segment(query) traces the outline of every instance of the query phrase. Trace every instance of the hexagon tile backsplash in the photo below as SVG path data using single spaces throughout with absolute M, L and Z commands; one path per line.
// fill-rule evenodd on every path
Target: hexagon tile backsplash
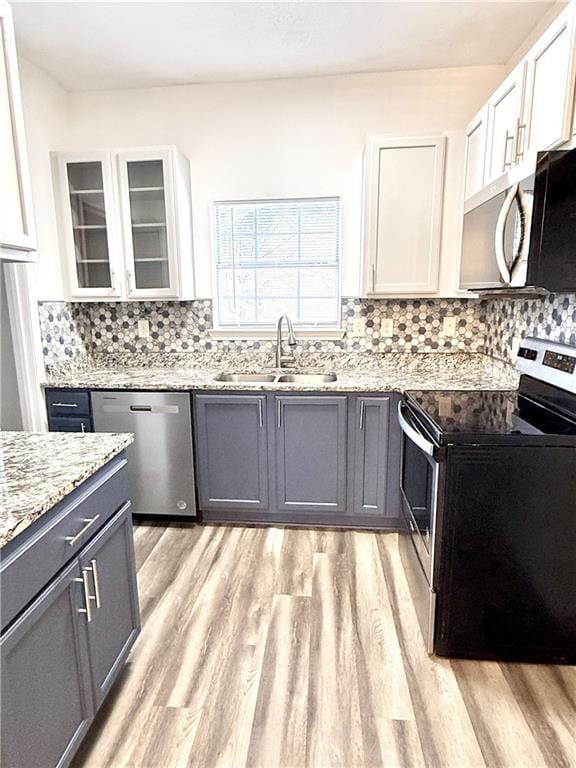
M 336 352 L 340 350 L 373 353 L 398 352 L 482 352 L 509 362 L 512 356 L 512 343 L 515 338 L 535 335 L 576 344 L 576 296 L 556 295 L 542 299 L 498 300 L 426 299 L 393 299 L 369 300 L 352 298 L 342 299 L 342 327 L 346 332 L 344 338 L 326 340 L 300 339 L 300 349 Z M 209 332 L 213 326 L 212 303 L 209 299 L 185 302 L 134 302 L 88 303 L 44 302 L 40 304 L 40 318 L 45 364 L 49 366 L 89 356 L 93 353 L 199 352 L 260 350 L 273 352 L 274 339 L 214 339 Z M 450 336 L 443 334 L 443 319 L 449 316 L 456 316 L 456 335 Z M 148 319 L 151 336 L 144 338 L 138 336 L 138 319 Z M 393 319 L 393 336 L 384 336 L 382 326 L 383 319 Z M 362 319 L 364 326 L 362 336 L 353 336 L 356 319 Z

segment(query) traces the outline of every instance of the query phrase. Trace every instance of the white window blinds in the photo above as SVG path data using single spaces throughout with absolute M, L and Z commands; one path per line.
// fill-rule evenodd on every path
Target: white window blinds
M 295 324 L 308 327 L 337 327 L 340 323 L 340 202 L 338 198 L 311 198 L 303 199 L 217 202 L 214 207 L 215 227 L 216 319 L 219 327 L 272 327 L 282 313 L 288 314 Z

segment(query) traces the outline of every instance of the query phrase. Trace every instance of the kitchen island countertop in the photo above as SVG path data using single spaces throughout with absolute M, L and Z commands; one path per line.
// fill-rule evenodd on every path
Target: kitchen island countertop
M 0 548 L 14 538 L 130 444 L 134 440 L 131 434 L 93 434 L 0 432 Z

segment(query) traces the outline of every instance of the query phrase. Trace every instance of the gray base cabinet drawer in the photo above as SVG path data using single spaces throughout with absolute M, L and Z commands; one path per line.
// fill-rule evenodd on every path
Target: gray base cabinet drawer
M 49 417 L 90 417 L 91 412 L 90 407 L 90 397 L 88 391 L 78 390 L 60 390 L 48 389 L 46 392 L 46 398 L 48 413 Z
M 1 611 L 1 626 L 5 627 L 49 581 L 82 547 L 107 520 L 112 517 L 129 497 L 129 487 L 126 467 L 127 461 L 124 455 L 119 455 L 76 489 L 32 526 L 3 548 L 0 564 L 0 587 L 2 592 Z

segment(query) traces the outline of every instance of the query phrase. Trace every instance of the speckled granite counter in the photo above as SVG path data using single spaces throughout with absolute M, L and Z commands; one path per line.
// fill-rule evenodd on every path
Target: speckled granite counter
M 134 436 L 127 434 L 93 434 L 0 432 L 0 547 L 15 537 L 132 442 Z
M 335 382 L 316 384 L 286 383 L 234 383 L 215 381 L 219 372 L 274 372 L 269 360 L 256 354 L 250 357 L 223 356 L 219 358 L 209 356 L 159 355 L 154 356 L 138 355 L 115 356 L 80 369 L 57 372 L 47 377 L 46 386 L 93 389 L 173 390 L 292 391 L 361 392 L 402 391 L 410 389 L 516 389 L 519 377 L 510 366 L 483 355 L 462 353 L 446 354 L 429 354 L 415 354 L 308 356 L 297 361 L 298 371 L 334 371 L 338 377 Z M 291 369 L 282 372 L 290 373 Z

